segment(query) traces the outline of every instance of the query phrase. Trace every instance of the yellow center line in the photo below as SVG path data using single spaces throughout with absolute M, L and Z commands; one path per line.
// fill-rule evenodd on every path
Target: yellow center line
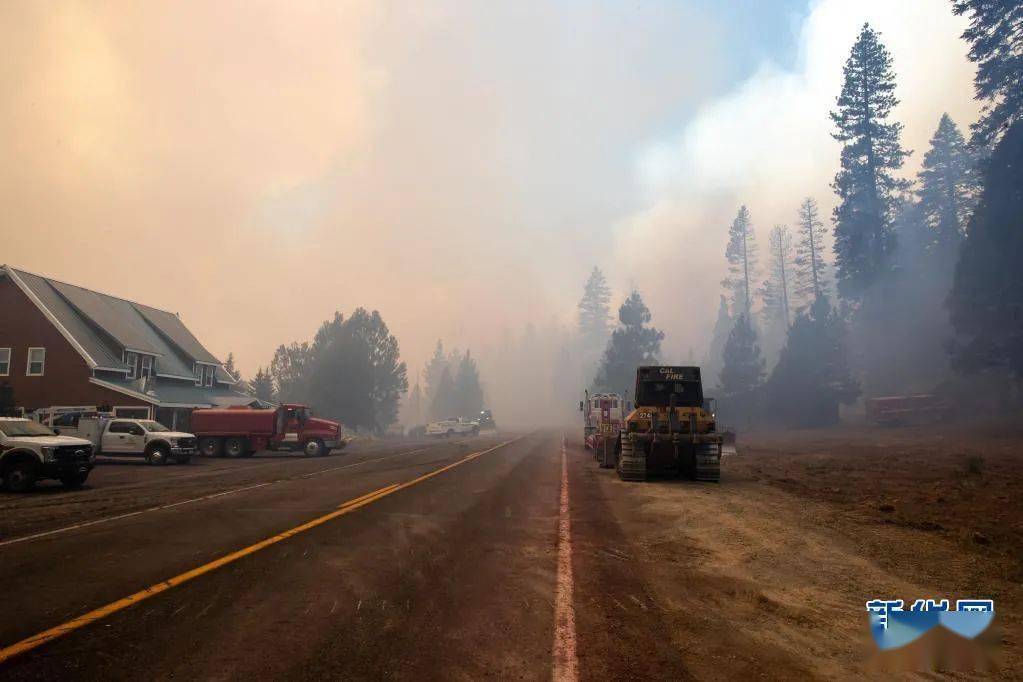
M 12 658 L 147 599 L 285 540 L 361 508 L 395 492 L 408 488 L 519 440 L 521 436 L 485 450 L 470 454 L 461 459 L 406 482 L 389 485 L 343 503 L 335 510 L 283 532 L 228 554 L 210 562 L 153 585 L 133 594 L 81 615 L 73 619 L 15 643 L 0 650 L 0 664 Z

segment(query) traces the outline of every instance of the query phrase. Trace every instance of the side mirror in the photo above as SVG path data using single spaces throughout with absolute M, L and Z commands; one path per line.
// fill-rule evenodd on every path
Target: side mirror
M 53 432 L 57 435 L 60 435 L 60 429 L 58 428 L 52 428 Z
M 585 402 L 581 401 L 579 403 L 579 410 L 580 412 L 584 411 L 584 403 Z

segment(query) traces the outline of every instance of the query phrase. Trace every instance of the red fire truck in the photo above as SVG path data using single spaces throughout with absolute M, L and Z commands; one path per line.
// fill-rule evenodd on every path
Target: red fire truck
M 258 450 L 271 449 L 301 450 L 308 456 L 320 456 L 345 445 L 340 424 L 330 420 L 314 417 L 308 406 L 297 404 L 283 404 L 275 409 L 261 409 L 244 406 L 225 408 L 196 409 L 192 414 L 190 430 L 197 436 L 199 453 L 208 456 L 249 457 Z
M 615 446 L 627 409 L 626 401 L 617 393 L 596 393 L 591 396 L 587 390 L 585 395 L 586 399 L 579 405 L 584 414 L 584 438 L 585 446 L 592 450 L 601 467 L 606 468 L 614 467 Z

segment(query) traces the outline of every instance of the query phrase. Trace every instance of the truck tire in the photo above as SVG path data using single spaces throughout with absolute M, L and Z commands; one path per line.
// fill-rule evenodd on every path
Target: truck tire
M 146 451 L 146 461 L 151 465 L 155 465 L 159 466 L 166 465 L 170 456 L 169 450 L 166 445 L 159 444 L 151 447 Z
M 225 439 L 223 447 L 224 453 L 227 457 L 234 458 L 239 458 L 244 456 L 248 449 L 248 445 L 243 438 L 234 437 Z
M 79 473 L 66 474 L 60 477 L 60 481 L 64 488 L 71 490 L 78 489 L 82 487 L 88 478 L 89 472 Z
M 311 457 L 317 457 L 326 454 L 326 448 L 324 443 L 318 439 L 306 441 L 303 447 L 304 455 Z
M 208 437 L 199 439 L 199 450 L 202 455 L 209 457 L 218 457 L 222 456 L 222 445 L 220 439 L 216 438 Z
M 3 471 L 3 486 L 5 491 L 17 493 L 22 493 L 31 491 L 37 480 L 35 463 L 26 460 L 13 463 Z
M 452 429 L 448 429 L 448 430 L 446 433 L 446 437 L 450 438 L 451 437 L 454 435 L 454 430 Z
M 480 432 L 480 431 L 479 427 L 473 427 L 472 431 L 472 435 L 474 436 L 478 436 Z

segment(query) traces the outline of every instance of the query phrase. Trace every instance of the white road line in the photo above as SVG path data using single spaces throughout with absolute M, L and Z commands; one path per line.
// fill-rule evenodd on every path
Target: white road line
M 561 453 L 561 461 L 562 465 L 558 535 L 558 556 L 555 604 L 555 618 L 552 675 L 553 682 L 576 682 L 578 677 L 577 640 L 575 625 L 571 539 L 567 461 L 564 440 L 562 436 Z
M 323 474 L 385 460 L 404 455 L 418 454 L 431 448 L 421 448 L 416 450 L 406 451 L 385 456 L 321 470 L 293 477 L 289 477 L 219 492 L 207 495 L 148 508 L 122 514 L 93 520 L 21 537 L 0 541 L 0 547 L 7 546 L 38 539 L 92 526 L 112 522 L 145 514 L 252 490 L 292 480 L 307 479 Z

